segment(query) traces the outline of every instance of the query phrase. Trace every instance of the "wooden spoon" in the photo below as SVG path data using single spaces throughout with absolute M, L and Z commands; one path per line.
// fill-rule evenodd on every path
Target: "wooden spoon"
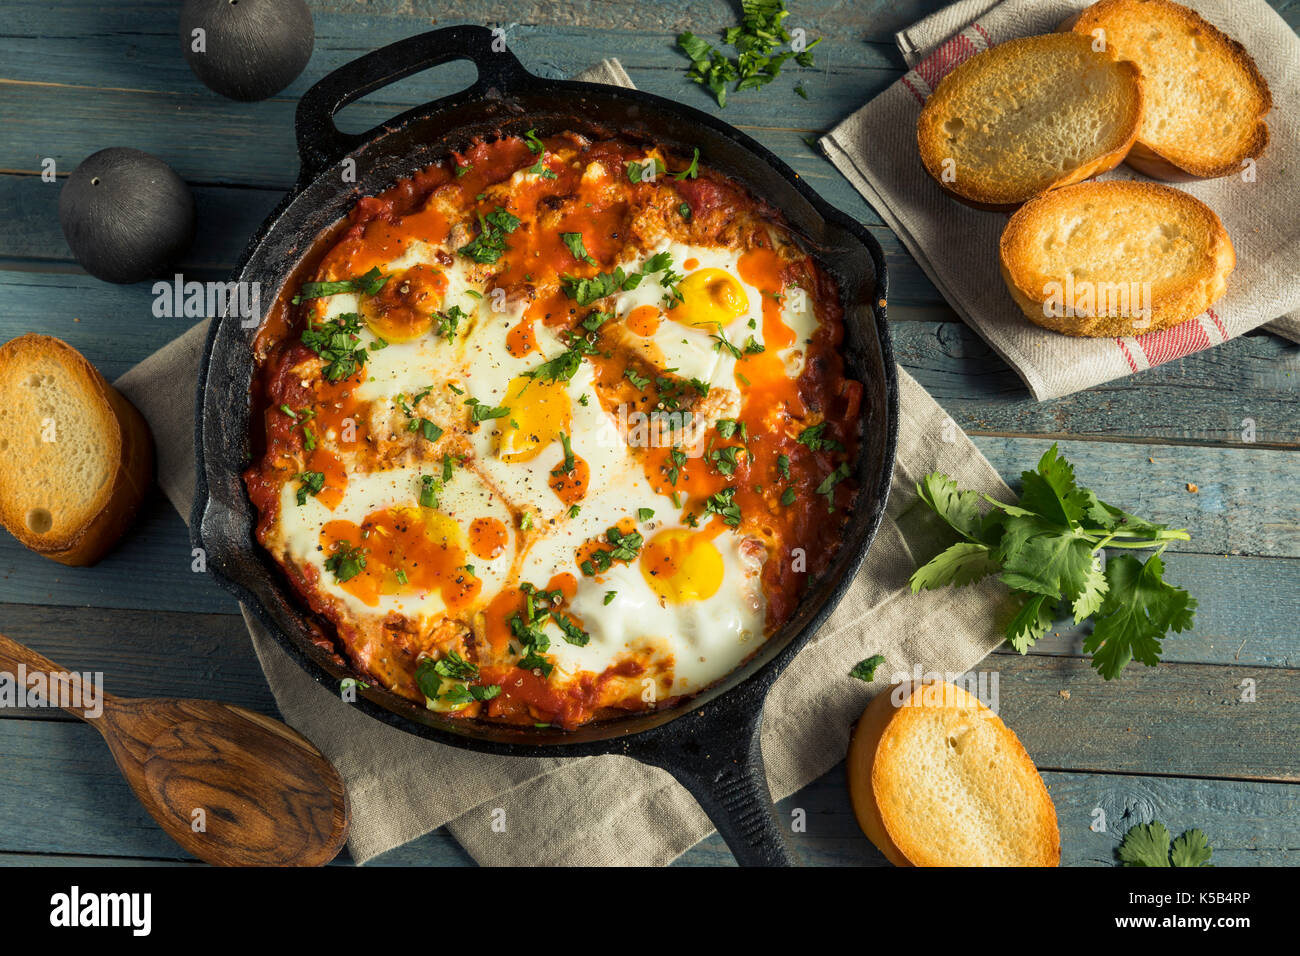
M 64 709 L 99 729 L 124 776 L 147 811 L 180 846 L 198 858 L 216 865 L 292 866 L 324 865 L 336 856 L 345 840 L 350 818 L 346 789 L 338 772 L 312 743 L 283 723 L 236 706 L 208 700 L 116 698 L 99 690 L 103 713 L 88 713 L 81 678 L 20 644 L 0 634 L 0 668 L 16 680 L 20 667 L 45 677 L 52 703 L 79 702 L 84 706 L 66 705 Z

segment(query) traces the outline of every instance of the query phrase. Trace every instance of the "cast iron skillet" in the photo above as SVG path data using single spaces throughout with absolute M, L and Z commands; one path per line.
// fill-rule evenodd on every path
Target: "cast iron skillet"
M 572 130 L 593 135 L 624 134 L 686 150 L 698 147 L 705 162 L 748 186 L 752 193 L 783 211 L 795 235 L 838 281 L 846 309 L 845 359 L 849 374 L 865 383 L 862 411 L 863 439 L 856 474 L 860 492 L 840 547 L 826 573 L 812 583 L 794 616 L 747 662 L 705 692 L 674 706 L 582 727 L 573 733 L 445 718 L 376 686 L 361 691 L 356 707 L 391 726 L 450 745 L 492 754 L 537 756 L 623 754 L 668 770 L 696 796 L 741 864 L 791 863 L 785 828 L 775 820 L 758 740 L 764 696 L 776 677 L 834 608 L 865 555 L 885 507 L 896 444 L 898 387 L 885 319 L 886 271 L 881 248 L 865 229 L 821 200 L 785 163 L 752 139 L 706 114 L 644 92 L 597 84 L 559 81 L 532 76 L 508 51 L 493 52 L 493 37 L 486 27 L 456 26 L 411 37 L 362 57 L 326 76 L 301 99 L 295 120 L 301 167 L 298 182 L 247 245 L 233 278 L 260 284 L 267 303 L 320 234 L 346 214 L 358 196 L 374 194 L 481 135 L 518 134 L 535 127 L 541 136 Z M 282 571 L 254 539 L 256 515 L 239 475 L 250 462 L 249 428 L 253 330 L 229 313 L 212 323 L 198 385 L 196 420 L 197 482 L 191 534 L 218 581 L 240 599 L 317 682 L 333 686 L 354 672 L 330 647 L 313 617 L 294 597 Z M 468 89 L 409 111 L 362 135 L 341 133 L 332 118 L 347 103 L 415 72 L 461 58 L 474 62 L 479 77 Z

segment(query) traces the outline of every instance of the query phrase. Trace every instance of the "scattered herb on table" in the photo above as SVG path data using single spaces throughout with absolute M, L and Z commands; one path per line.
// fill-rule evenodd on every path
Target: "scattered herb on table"
M 1171 842 L 1170 834 L 1164 824 L 1158 821 L 1147 824 L 1137 824 L 1127 831 L 1118 850 L 1118 855 L 1124 866 L 1141 867 L 1199 867 L 1208 866 L 1213 852 L 1204 833 L 1198 829 L 1188 830 Z
M 849 676 L 864 682 L 871 682 L 878 667 L 886 662 L 883 655 L 875 654 L 861 661 L 850 670 Z
M 961 491 L 947 474 L 930 473 L 917 486 L 921 500 L 963 538 L 918 569 L 911 577 L 912 592 L 952 585 L 961 587 L 996 573 L 1020 600 L 1020 609 L 1005 629 L 1008 641 L 1022 654 L 1052 627 L 1057 604 L 1067 602 L 1077 625 L 1091 617 L 1095 626 L 1082 647 L 1093 655 L 1092 666 L 1107 680 L 1118 677 L 1132 658 L 1152 667 L 1159 662 L 1162 640 L 1170 630 L 1180 633 L 1192 627 L 1197 602 L 1184 590 L 1164 581 L 1161 554 L 1171 542 L 1191 540 L 1187 532 L 1141 518 L 1101 501 L 1093 491 L 1077 484 L 1073 468 L 1052 444 L 1034 470 L 1022 473 L 1023 490 L 1019 505 L 1009 505 L 973 491 Z M 1125 553 L 1103 561 L 1105 549 L 1157 549 L 1144 561 Z M 982 513 L 981 500 L 994 507 Z
M 806 41 L 800 29 L 791 34 L 783 23 L 789 15 L 784 0 L 741 0 L 742 22 L 721 32 L 722 44 L 731 46 L 735 52 L 734 58 L 726 55 L 706 40 L 688 31 L 678 35 L 678 46 L 692 61 L 688 74 L 693 81 L 707 87 L 714 95 L 720 107 L 726 107 L 728 84 L 735 82 L 735 92 L 762 87 L 779 76 L 783 66 L 790 58 L 803 67 L 814 66 L 813 49 L 821 40 Z M 806 98 L 801 86 L 795 89 Z M 788 43 L 790 49 L 779 49 Z

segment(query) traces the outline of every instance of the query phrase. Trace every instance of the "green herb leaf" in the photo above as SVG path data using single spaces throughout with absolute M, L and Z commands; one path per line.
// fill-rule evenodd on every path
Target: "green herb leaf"
M 296 305 L 306 300 L 344 293 L 357 293 L 370 296 L 376 295 L 390 277 L 381 274 L 378 267 L 374 267 L 362 276 L 344 280 L 303 283 L 298 294 L 292 298 L 291 303 Z
M 871 682 L 878 667 L 886 662 L 883 655 L 875 654 L 859 662 L 849 671 L 849 676 L 865 682 Z

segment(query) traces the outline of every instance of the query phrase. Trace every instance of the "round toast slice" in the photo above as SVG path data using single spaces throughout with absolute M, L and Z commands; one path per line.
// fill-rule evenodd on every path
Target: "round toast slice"
M 1195 12 L 1170 0 L 1101 0 L 1081 12 L 1070 24 L 1073 31 L 1102 41 L 1120 57 L 1135 62 L 1144 77 L 1145 108 L 1141 131 L 1126 161 L 1133 168 L 1155 178 L 1178 181 L 1221 177 L 1241 172 L 1246 161 L 1259 158 L 1269 142 L 1269 129 L 1264 119 L 1272 106 L 1271 90 L 1246 49 Z
M 986 706 L 962 688 L 940 681 L 898 683 L 874 697 L 855 729 L 847 761 L 854 810 L 864 831 L 890 861 L 902 866 L 1058 866 L 1060 861 L 1060 838 L 1055 808 L 1040 775 L 1014 733 Z
M 1000 239 L 1000 272 L 1013 298 L 1031 322 L 1065 335 L 1118 337 L 1140 335 L 1177 325 L 1206 311 L 1227 289 L 1227 280 L 1235 265 L 1235 250 L 1218 216 L 1198 199 L 1178 189 L 1160 184 L 1127 181 L 1078 184 L 1045 195 L 1025 205 L 1009 219 Z
M 65 565 L 94 564 L 126 532 L 153 477 L 153 442 L 144 419 L 79 352 L 57 338 L 29 333 L 0 346 L 0 521 L 26 547 Z
M 964 202 L 982 209 L 1011 210 L 1042 193 L 1090 178 L 1119 165 L 1136 139 L 1143 115 L 1143 87 L 1138 68 L 1109 50 L 1095 51 L 1091 38 L 1070 32 L 1015 39 L 983 51 L 948 73 L 928 99 L 918 121 L 917 135 L 922 164 L 942 189 Z

